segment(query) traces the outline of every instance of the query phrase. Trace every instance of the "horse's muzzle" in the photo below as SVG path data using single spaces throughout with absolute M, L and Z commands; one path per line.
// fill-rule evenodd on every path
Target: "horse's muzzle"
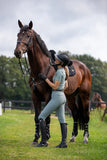
M 22 54 L 20 50 L 15 50 L 14 53 L 15 56 L 20 59 L 22 56 Z

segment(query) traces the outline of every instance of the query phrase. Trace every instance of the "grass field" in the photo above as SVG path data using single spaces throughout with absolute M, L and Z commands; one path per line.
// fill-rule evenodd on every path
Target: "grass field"
M 56 117 L 52 115 L 51 118 L 51 126 L 50 124 L 51 137 L 49 141 L 49 146 L 46 148 L 40 148 L 32 147 L 31 144 L 34 137 L 34 115 L 29 113 L 31 112 L 29 111 L 10 110 L 6 110 L 6 114 L 5 112 L 1 117 L 0 115 L 0 160 L 107 160 L 107 114 L 103 122 L 101 122 L 101 118 L 102 112 L 94 111 L 91 112 L 90 117 L 89 129 L 90 135 L 88 144 L 83 144 L 83 131 L 80 131 L 80 129 L 75 143 L 68 143 L 68 148 L 63 149 L 57 148 L 54 147 L 59 144 L 61 139 L 61 136 L 59 123 Z M 71 138 L 72 132 L 72 125 L 73 119 L 68 116 L 66 116 L 66 120 L 68 124 L 68 128 L 67 141 Z

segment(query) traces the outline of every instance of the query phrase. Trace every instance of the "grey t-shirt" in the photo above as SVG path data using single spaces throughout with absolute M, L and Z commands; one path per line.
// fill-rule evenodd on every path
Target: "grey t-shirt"
M 61 69 L 58 69 L 53 78 L 53 79 L 54 84 L 56 79 L 56 81 L 60 81 L 61 82 L 58 88 L 56 89 L 63 90 L 65 86 L 65 82 L 66 74 L 64 68 L 59 68 Z

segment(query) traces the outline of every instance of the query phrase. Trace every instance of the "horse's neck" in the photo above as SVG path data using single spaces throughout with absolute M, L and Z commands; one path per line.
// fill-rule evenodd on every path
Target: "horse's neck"
M 36 48 L 37 49 L 33 49 L 28 52 L 28 56 L 31 72 L 32 76 L 37 76 L 38 74 L 39 73 L 44 71 L 45 69 L 49 64 L 49 57 L 48 57 L 41 52 L 40 49 Z

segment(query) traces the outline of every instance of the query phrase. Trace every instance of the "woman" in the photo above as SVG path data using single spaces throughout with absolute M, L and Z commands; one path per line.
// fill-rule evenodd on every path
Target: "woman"
M 67 146 L 66 142 L 67 132 L 67 124 L 65 122 L 65 108 L 66 98 L 64 92 L 66 78 L 69 76 L 69 73 L 66 66 L 69 62 L 69 60 L 67 56 L 63 54 L 60 54 L 56 56 L 55 65 L 57 66 L 57 70 L 53 78 L 53 82 L 52 82 L 42 73 L 39 74 L 39 78 L 40 78 L 46 81 L 47 84 L 51 87 L 52 87 L 52 92 L 51 99 L 44 109 L 43 110 L 39 116 L 40 127 L 41 129 L 41 135 L 42 137 L 41 142 L 35 147 L 47 147 L 48 145 L 46 135 L 46 127 L 45 120 L 55 109 L 58 116 L 58 119 L 60 123 L 62 136 L 62 140 L 60 144 L 57 146 L 56 147 L 62 148 L 66 148 Z

